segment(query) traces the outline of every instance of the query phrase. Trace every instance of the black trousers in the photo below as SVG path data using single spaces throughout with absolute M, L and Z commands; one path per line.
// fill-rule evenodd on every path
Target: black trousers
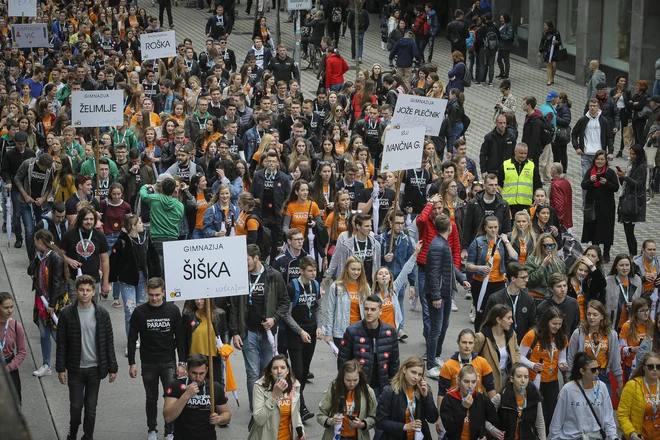
M 483 283 L 484 282 L 473 279 L 471 284 L 472 300 L 476 312 L 474 325 L 477 332 L 480 331 L 481 324 L 485 318 L 483 311 L 491 294 L 503 289 L 505 286 L 505 281 L 497 282 L 489 282 L 486 288 L 483 300 L 481 304 L 481 309 L 477 310 L 478 299 Z
M 173 24 L 172 11 L 172 7 L 171 0 L 159 0 L 159 18 L 160 26 L 164 28 L 164 11 L 167 10 L 168 22 L 170 28 Z
M 553 154 L 554 162 L 558 162 L 562 164 L 564 173 L 567 173 L 568 158 L 567 155 L 567 144 L 562 144 L 552 143 L 551 145 Z
M 508 77 L 510 70 L 510 50 L 499 50 L 498 53 L 499 53 L 497 61 L 499 69 L 501 75 Z
M 280 252 L 276 249 L 283 244 L 282 219 L 277 220 L 267 219 L 263 220 L 265 226 L 269 228 L 271 232 L 271 244 L 270 261 L 273 262 L 275 258 Z M 261 255 L 262 261 L 266 261 L 267 256 Z
M 303 329 L 311 336 L 311 343 L 304 343 L 301 338 L 290 331 L 288 332 L 289 336 L 287 346 L 292 368 L 294 375 L 301 385 L 301 408 L 305 408 L 304 393 L 305 385 L 306 385 L 311 363 L 314 353 L 317 340 L 315 336 L 316 332 L 316 328 Z
M 97 405 L 101 379 L 98 367 L 82 368 L 77 372 L 68 372 L 67 382 L 69 388 L 70 410 L 70 425 L 68 437 L 75 439 L 82 421 L 84 434 L 83 439 L 93 439 L 94 433 Z M 84 418 L 82 417 L 83 405 L 84 407 Z
M 158 422 L 157 415 L 158 417 L 159 380 L 162 385 L 164 391 L 175 378 L 176 368 L 174 361 L 169 362 L 155 363 L 143 363 L 141 374 L 146 396 L 146 402 L 145 406 L 147 419 L 148 431 L 157 431 Z M 166 435 L 174 433 L 174 423 L 165 423 L 164 431 Z
M 540 391 L 543 398 L 542 407 L 545 420 L 546 428 L 546 432 L 549 432 L 549 427 L 552 420 L 557 403 L 559 391 L 559 387 L 558 380 L 550 382 L 541 382 Z

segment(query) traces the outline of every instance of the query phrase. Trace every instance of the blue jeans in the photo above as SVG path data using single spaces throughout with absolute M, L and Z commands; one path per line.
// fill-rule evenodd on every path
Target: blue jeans
M 35 217 L 40 219 L 42 211 L 40 207 L 35 204 L 30 204 L 19 200 L 19 211 L 18 213 L 23 223 L 25 230 L 25 237 L 27 254 L 30 261 L 35 258 L 34 233 Z
M 15 235 L 16 240 L 22 240 L 22 230 L 20 222 L 20 212 L 19 191 L 13 185 L 11 190 L 12 210 L 12 220 L 11 218 L 12 226 L 12 231 Z
M 660 95 L 660 80 L 658 80 L 656 79 L 654 83 L 653 94 L 654 95 Z
M 109 247 L 108 256 L 109 257 L 111 256 L 113 248 L 119 236 L 119 232 L 113 232 L 115 233 L 106 234 L 106 239 Z M 120 296 L 120 286 L 117 282 L 113 284 L 112 292 L 114 300 L 118 300 Z
M 605 369 L 601 369 L 598 376 L 598 380 L 606 386 L 609 394 L 610 398 L 612 398 L 612 385 L 611 385 L 609 373 Z
M 121 282 L 117 282 L 121 289 L 121 293 L 124 305 L 126 334 L 128 336 L 130 320 L 133 312 L 137 306 L 145 303 L 147 299 L 146 294 L 146 279 L 143 272 L 139 271 L 139 282 L 137 286 L 126 284 Z
M 40 332 L 40 336 L 42 356 L 42 364 L 51 365 L 50 359 L 51 353 L 51 337 L 56 343 L 56 332 L 51 325 L 46 326 L 42 318 L 38 316 L 38 324 Z
M 422 310 L 423 326 L 423 335 L 426 340 L 428 336 L 430 331 L 429 311 L 426 297 L 424 293 L 425 279 L 425 269 L 418 264 L 417 268 L 418 272 L 416 287 L 416 295 L 418 296 Z
M 447 151 L 449 151 L 453 152 L 454 150 L 454 143 L 460 136 L 463 130 L 464 126 L 462 122 L 461 122 L 457 124 L 456 124 L 451 127 L 451 133 L 449 141 L 447 147 Z
M 404 327 L 405 316 L 404 309 L 404 304 L 406 288 L 406 285 L 403 285 L 398 293 L 398 300 L 402 318 L 401 321 L 399 328 L 401 331 Z M 396 279 L 396 277 L 393 278 Z
M 432 302 L 430 298 L 426 298 L 428 305 L 430 328 L 426 343 L 427 347 L 427 368 L 430 369 L 435 366 L 435 358 L 440 356 L 442 351 L 442 346 L 449 323 L 449 317 L 451 313 L 451 298 L 443 299 L 441 307 L 437 308 L 433 307 Z
M 329 89 L 338 93 L 340 92 L 344 84 L 343 82 L 338 84 L 333 84 L 329 86 Z
M 148 431 L 157 431 L 158 421 L 158 410 L 159 388 L 158 383 L 160 379 L 164 391 L 168 387 L 175 378 L 175 364 L 172 360 L 171 362 L 149 363 L 143 363 L 141 369 L 141 374 L 146 396 L 146 402 L 145 406 L 147 419 Z M 173 423 L 165 423 L 164 435 L 173 434 Z
M 359 56 L 360 60 L 362 58 L 363 54 L 363 47 L 365 31 L 360 30 L 358 33 Z M 354 60 L 356 56 L 355 40 L 354 36 L 355 34 L 355 30 L 351 28 L 351 58 Z
M 199 239 L 204 238 L 203 234 L 202 229 L 195 229 L 192 234 L 192 239 Z
M 243 349 L 242 349 L 246 370 L 249 406 L 252 412 L 252 400 L 254 383 L 261 377 L 265 368 L 273 356 L 273 352 L 267 336 L 264 332 L 256 332 L 248 331 L 247 338 L 243 340 Z

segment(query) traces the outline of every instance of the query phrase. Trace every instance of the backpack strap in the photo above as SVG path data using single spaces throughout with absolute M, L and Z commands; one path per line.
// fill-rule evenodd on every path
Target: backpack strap
M 292 304 L 292 309 L 296 307 L 297 307 L 299 301 L 300 291 L 300 284 L 297 278 L 295 278 L 292 280 L 295 290 L 294 297 L 291 304 Z
M 48 225 L 48 220 L 44 217 L 42 217 L 42 220 L 44 225 L 44 229 L 47 230 L 48 230 L 49 226 Z

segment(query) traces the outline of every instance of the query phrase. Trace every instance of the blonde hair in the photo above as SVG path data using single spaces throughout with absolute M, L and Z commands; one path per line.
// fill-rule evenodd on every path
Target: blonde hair
M 425 373 L 425 362 L 419 357 L 415 356 L 411 356 L 404 361 L 401 365 L 395 376 L 391 379 L 391 388 L 394 393 L 406 392 L 406 385 L 405 373 L 404 369 L 407 369 L 417 367 L 422 367 L 422 375 L 426 374 Z M 414 392 L 415 397 L 420 398 L 421 394 L 418 387 L 415 387 Z
M 359 277 L 357 281 L 358 287 L 358 291 L 359 299 L 360 303 L 363 303 L 369 293 L 369 286 L 366 278 L 364 266 L 361 260 L 357 257 L 351 256 L 346 261 L 343 268 L 342 272 L 340 276 L 335 282 L 338 286 L 340 285 L 347 289 L 346 285 L 347 286 L 350 282 L 348 271 L 350 265 L 355 263 L 359 264 L 361 268 L 361 272 Z

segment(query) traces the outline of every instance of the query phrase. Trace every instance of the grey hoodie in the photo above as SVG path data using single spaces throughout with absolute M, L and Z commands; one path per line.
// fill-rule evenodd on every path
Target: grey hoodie
M 618 336 L 615 330 L 611 330 L 608 335 L 608 354 L 607 372 L 612 372 L 618 382 L 622 380 L 622 371 Z M 567 362 L 570 372 L 573 366 L 573 361 L 577 353 L 585 351 L 585 333 L 578 327 L 571 336 L 567 351 Z
M 593 73 L 587 85 L 587 101 L 594 97 L 597 91 L 596 87 L 597 83 L 606 82 L 606 78 L 605 73 L 600 70 Z

